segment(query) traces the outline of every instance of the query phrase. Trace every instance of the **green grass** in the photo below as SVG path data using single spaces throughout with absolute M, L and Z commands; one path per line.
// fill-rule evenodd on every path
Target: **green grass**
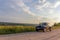
M 28 32 L 35 32 L 35 26 L 0 26 L 0 34 L 8 34 L 17 33 Z M 55 26 L 52 28 L 53 30 L 56 29 L 60 28 L 60 26 Z
M 55 29 L 60 29 L 60 26 L 54 26 L 52 29 L 54 30 Z
M 27 32 L 34 32 L 35 31 L 35 27 L 31 26 L 0 26 L 0 34 L 5 34 L 16 33 Z

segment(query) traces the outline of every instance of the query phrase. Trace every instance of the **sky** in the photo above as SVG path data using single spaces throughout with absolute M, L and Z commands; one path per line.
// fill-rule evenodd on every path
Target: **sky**
M 52 23 L 56 22 L 56 23 L 60 22 L 60 0 L 0 0 L 0 22 L 9 22 L 20 23 L 24 23 L 37 24 L 41 22 L 51 22 Z

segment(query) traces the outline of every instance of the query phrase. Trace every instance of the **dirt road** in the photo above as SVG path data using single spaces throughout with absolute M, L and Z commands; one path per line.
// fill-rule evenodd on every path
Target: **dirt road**
M 60 40 L 60 29 L 56 29 L 58 30 L 54 30 L 50 32 L 32 32 L 24 33 L 14 34 L 4 35 L 0 35 L 0 40 Z

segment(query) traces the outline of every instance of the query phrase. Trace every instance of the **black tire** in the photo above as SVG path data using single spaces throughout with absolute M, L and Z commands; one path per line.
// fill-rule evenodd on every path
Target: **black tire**
M 40 30 L 36 29 L 37 32 Z
M 53 28 L 49 27 L 49 31 L 52 31 L 52 29 Z

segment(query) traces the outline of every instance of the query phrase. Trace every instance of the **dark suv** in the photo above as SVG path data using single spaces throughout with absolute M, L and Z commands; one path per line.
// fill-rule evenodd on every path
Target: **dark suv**
M 44 33 L 47 29 L 47 27 L 50 32 L 51 30 L 51 28 L 46 26 L 49 24 L 47 23 L 41 23 L 40 25 L 36 26 L 36 31 L 42 30 Z

